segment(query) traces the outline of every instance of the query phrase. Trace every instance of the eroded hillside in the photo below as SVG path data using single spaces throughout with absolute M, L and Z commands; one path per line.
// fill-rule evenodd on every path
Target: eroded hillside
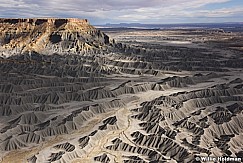
M 0 54 L 3 56 L 8 56 L 15 55 L 32 52 L 36 52 L 42 54 L 51 54 L 55 53 L 62 54 L 78 54 L 93 53 L 102 50 L 107 50 L 106 46 L 110 44 L 109 37 L 95 28 L 89 24 L 87 20 L 76 19 L 72 18 L 68 19 L 42 18 L 38 18 L 34 19 L 0 19 Z

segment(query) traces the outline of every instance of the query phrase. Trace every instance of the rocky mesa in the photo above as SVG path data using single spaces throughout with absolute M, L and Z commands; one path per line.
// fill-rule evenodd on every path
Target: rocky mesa
M 12 19 L 0 18 L 0 56 L 5 57 L 32 52 L 36 52 L 42 54 L 50 54 L 57 53 L 62 55 L 67 54 L 79 54 L 96 53 L 102 51 L 106 51 L 108 46 L 113 42 L 109 38 L 109 37 L 91 25 L 89 23 L 86 19 L 68 18 L 63 19 L 55 18 L 43 18 L 21 19 Z

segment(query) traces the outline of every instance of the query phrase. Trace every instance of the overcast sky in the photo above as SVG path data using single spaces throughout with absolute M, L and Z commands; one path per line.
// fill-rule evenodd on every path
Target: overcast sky
M 158 24 L 181 23 L 201 23 L 224 22 L 243 22 L 243 0 L 0 0 L 0 17 L 5 17 L 9 18 L 12 17 L 24 18 L 31 17 L 68 17 L 87 18 L 93 24 L 118 23 L 143 23 Z

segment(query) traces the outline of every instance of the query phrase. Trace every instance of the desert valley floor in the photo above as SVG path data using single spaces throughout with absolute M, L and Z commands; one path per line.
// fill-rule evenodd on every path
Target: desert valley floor
M 125 51 L 108 52 L 100 54 L 78 55 L 42 55 L 35 53 L 28 55 L 12 56 L 0 60 L 0 163 L 17 163 L 21 162 L 38 163 L 70 163 L 148 163 L 177 162 L 196 162 L 195 157 L 200 156 L 243 158 L 243 152 L 243 41 L 243 34 L 239 32 L 227 32 L 217 29 L 187 29 L 155 30 L 131 29 L 100 29 L 117 42 L 116 46 Z

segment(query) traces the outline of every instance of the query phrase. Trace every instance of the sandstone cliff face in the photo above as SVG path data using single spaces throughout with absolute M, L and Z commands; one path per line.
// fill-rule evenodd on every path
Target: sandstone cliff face
M 89 24 L 85 18 L 84 20 L 71 18 L 67 19 L 47 18 L 37 18 L 35 19 L 0 19 L 0 56 L 6 57 L 30 52 L 36 52 L 42 54 L 51 54 L 55 53 L 62 54 L 70 54 L 74 53 L 77 54 L 94 53 L 101 50 L 106 50 L 110 42 L 109 37 L 95 28 Z

